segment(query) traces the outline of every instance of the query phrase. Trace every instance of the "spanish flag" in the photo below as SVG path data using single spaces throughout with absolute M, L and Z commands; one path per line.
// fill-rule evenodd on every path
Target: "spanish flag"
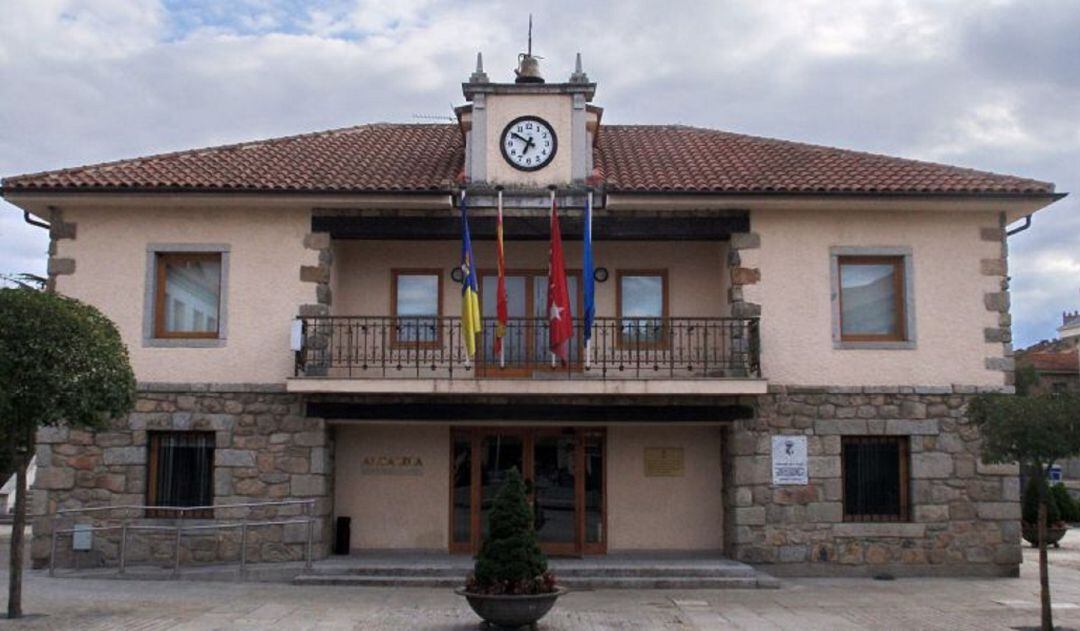
M 481 320 L 479 302 L 479 291 L 467 216 L 466 193 L 462 190 L 460 203 L 462 223 L 462 240 L 461 269 L 463 273 L 462 288 L 462 313 L 461 332 L 468 357 L 472 358 L 475 354 L 476 348 L 476 337 L 481 331 Z

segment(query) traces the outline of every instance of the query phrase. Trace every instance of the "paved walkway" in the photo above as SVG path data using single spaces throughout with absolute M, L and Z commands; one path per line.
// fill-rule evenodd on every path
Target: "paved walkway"
M 1038 624 L 1036 564 L 1032 551 L 1027 549 L 1021 579 L 904 579 L 888 582 L 859 579 L 786 579 L 779 590 L 659 591 L 613 590 L 570 593 L 540 625 L 543 630 L 589 630 L 824 629 L 835 631 L 850 629 L 1005 629 Z M 445 589 L 325 587 L 296 587 L 291 585 L 182 582 L 149 582 L 77 579 L 50 579 L 41 572 L 30 572 L 26 584 L 25 611 L 36 616 L 19 621 L 0 620 L 0 629 L 192 629 L 272 629 L 279 631 L 306 629 L 419 630 L 473 630 L 481 628 L 465 603 Z M 1072 531 L 1059 550 L 1050 551 L 1057 624 L 1080 629 L 1080 532 Z M 6 587 L 6 538 L 0 530 L 3 567 L 0 578 Z M 6 608 L 6 589 L 0 604 Z

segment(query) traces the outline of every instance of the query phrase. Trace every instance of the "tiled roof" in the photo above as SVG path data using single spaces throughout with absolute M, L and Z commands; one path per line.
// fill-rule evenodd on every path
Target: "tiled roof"
M 178 152 L 7 178 L 3 182 L 3 190 L 66 189 L 175 189 L 292 192 L 391 192 L 448 190 L 463 166 L 464 146 L 461 133 L 456 125 L 408 124 L 373 124 L 267 140 Z
M 861 152 L 744 135 L 715 130 L 680 126 L 631 126 L 604 126 L 599 135 L 596 160 L 609 189 L 640 192 L 653 191 L 748 193 L 1027 193 L 1045 194 L 1053 192 L 1053 184 L 1023 178 Z
M 1078 355 L 1080 351 L 1076 348 L 1064 350 L 1054 349 L 1029 352 L 1017 352 L 1017 364 L 1021 366 L 1034 366 L 1036 370 L 1048 372 L 1080 373 L 1080 359 Z
M 3 182 L 3 192 L 42 190 L 206 190 L 288 192 L 364 192 L 449 191 L 462 171 L 464 146 L 458 126 L 451 124 L 376 124 L 227 146 L 193 150 L 7 178 Z M 683 126 L 613 125 L 601 127 L 594 153 L 596 169 L 610 192 L 749 193 L 932 193 L 955 194 L 1050 194 L 1052 183 L 898 158 Z

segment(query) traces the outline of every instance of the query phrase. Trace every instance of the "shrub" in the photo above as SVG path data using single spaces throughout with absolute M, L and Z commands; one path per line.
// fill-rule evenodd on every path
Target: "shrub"
M 547 559 L 540 549 L 535 531 L 532 511 L 528 501 L 525 484 L 516 468 L 509 471 L 506 480 L 496 496 L 489 518 L 489 532 L 477 556 L 473 575 L 468 578 L 466 589 L 474 593 L 501 594 L 526 594 L 547 593 L 555 590 L 554 577 L 547 569 Z
M 1080 522 L 1080 504 L 1069 493 L 1066 487 L 1063 484 L 1059 483 L 1051 487 L 1052 498 L 1056 504 L 1061 520 L 1071 523 Z
M 1025 523 L 1033 525 L 1038 523 L 1039 478 L 1032 476 L 1028 481 L 1022 497 L 1022 519 Z M 1047 524 L 1052 525 L 1062 520 L 1057 502 L 1047 483 L 1043 481 L 1047 498 Z

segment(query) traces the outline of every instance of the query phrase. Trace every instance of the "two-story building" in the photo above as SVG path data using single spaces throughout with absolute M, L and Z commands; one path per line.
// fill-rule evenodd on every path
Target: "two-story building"
M 288 498 L 317 499 L 319 553 L 327 554 L 337 517 L 351 517 L 351 548 L 473 553 L 481 541 L 490 501 L 505 473 L 515 466 L 530 480 L 540 541 L 554 555 L 594 555 L 640 551 L 717 551 L 781 574 L 866 573 L 1016 575 L 1020 558 L 1018 470 L 979 462 L 979 436 L 964 414 L 971 395 L 1013 387 L 1005 227 L 1061 198 L 1051 183 L 949 166 L 679 125 L 607 125 L 593 98 L 596 87 L 579 68 L 566 82 L 492 82 L 477 64 L 453 124 L 375 124 L 6 178 L 2 196 L 50 228 L 49 286 L 94 305 L 118 324 L 140 383 L 137 411 L 99 434 L 53 428 L 39 434 L 33 555 L 40 564 L 48 557 L 50 516 L 57 508 L 114 504 L 188 506 Z M 553 362 L 546 343 L 550 186 L 559 205 L 574 331 L 568 363 Z M 483 320 L 475 358 L 467 354 L 460 321 L 461 191 L 466 193 Z M 596 318 L 587 350 L 581 320 L 583 211 L 591 193 Z M 495 355 L 496 215 L 502 197 L 508 316 L 503 352 Z M 251 558 L 293 558 L 304 535 L 285 529 L 258 535 Z M 191 555 L 210 560 L 235 554 L 235 547 L 211 543 Z

